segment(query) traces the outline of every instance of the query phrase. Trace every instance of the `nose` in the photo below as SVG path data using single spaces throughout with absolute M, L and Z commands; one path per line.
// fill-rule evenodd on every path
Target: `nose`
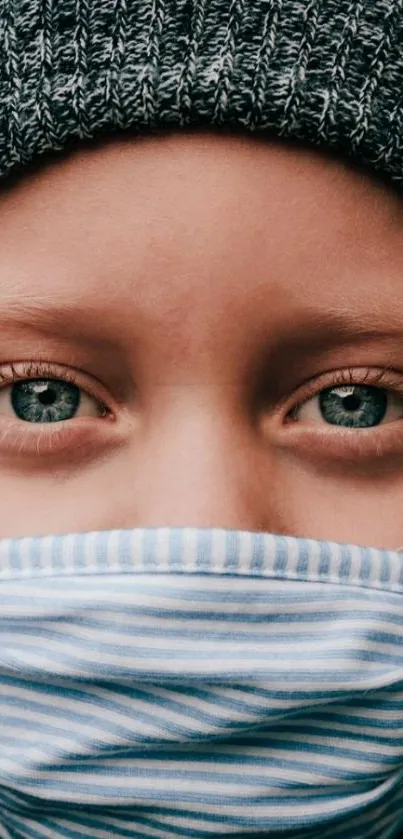
M 181 392 L 166 394 L 166 398 L 160 398 L 144 421 L 141 439 L 134 443 L 130 458 L 125 458 L 126 487 L 130 486 L 130 492 L 126 496 L 126 527 L 182 527 L 186 526 L 254 530 L 267 529 L 268 506 L 262 504 L 259 460 L 250 424 L 234 398 L 224 400 L 206 389 L 197 390 L 188 387 Z

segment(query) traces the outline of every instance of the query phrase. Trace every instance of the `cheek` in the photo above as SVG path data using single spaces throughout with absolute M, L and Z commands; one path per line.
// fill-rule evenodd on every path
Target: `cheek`
M 287 492 L 289 508 L 292 513 L 292 529 L 286 532 L 291 535 L 302 535 L 307 538 L 363 545 L 393 550 L 403 543 L 403 527 L 401 513 L 403 506 L 403 475 L 388 477 L 382 480 L 367 476 L 359 478 L 355 474 L 346 475 L 322 474 L 310 472 L 301 466 L 288 464 L 284 472 L 284 486 L 287 486 Z
M 50 475 L 6 475 L 1 469 L 0 480 L 0 498 L 7 498 L 7 505 L 0 504 L 0 539 L 77 532 L 106 529 L 100 503 L 104 494 L 102 489 L 98 497 L 96 486 L 92 485 L 92 492 L 88 493 L 88 488 L 82 480 L 74 482 L 74 490 L 69 479 L 61 484 Z
M 70 469 L 54 468 L 36 472 L 26 469 L 13 474 L 3 466 L 0 470 L 0 497 L 8 501 L 0 505 L 0 538 L 137 527 L 180 526 L 218 527 L 239 530 L 260 531 L 394 549 L 403 543 L 401 512 L 403 508 L 403 477 L 398 474 L 381 478 L 357 473 L 352 467 L 339 473 L 313 467 L 277 448 L 274 441 L 270 443 L 243 418 L 223 409 L 205 413 L 197 401 L 197 410 L 187 413 L 184 406 L 152 424 L 130 429 L 118 452 L 106 449 L 98 459 L 87 465 L 78 458 Z

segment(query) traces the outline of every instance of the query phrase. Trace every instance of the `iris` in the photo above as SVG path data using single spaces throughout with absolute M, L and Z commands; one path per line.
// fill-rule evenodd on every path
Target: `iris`
M 11 395 L 12 406 L 19 419 L 28 422 L 41 423 L 56 422 L 74 418 L 80 405 L 80 389 L 72 383 L 51 379 L 44 380 L 32 380 L 19 382 L 13 385 Z
M 384 418 L 387 410 L 388 397 L 386 391 L 375 387 L 358 385 L 345 387 L 334 387 L 322 390 L 319 396 L 320 409 L 323 419 L 334 425 L 356 428 L 367 428 L 379 425 Z

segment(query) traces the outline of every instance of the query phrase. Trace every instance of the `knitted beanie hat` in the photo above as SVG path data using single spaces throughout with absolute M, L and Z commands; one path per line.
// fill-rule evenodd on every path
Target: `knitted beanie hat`
M 62 150 L 71 142 L 123 130 L 145 133 L 160 129 L 190 126 L 257 132 L 272 137 L 287 137 L 334 150 L 398 183 L 403 181 L 403 0 L 0 0 L 0 178 L 25 166 L 46 151 Z

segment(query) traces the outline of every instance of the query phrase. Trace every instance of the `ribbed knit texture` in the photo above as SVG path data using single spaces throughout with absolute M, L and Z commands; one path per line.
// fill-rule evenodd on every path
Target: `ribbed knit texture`
M 61 149 L 73 139 L 96 137 L 115 128 L 142 131 L 186 125 L 236 127 L 280 137 L 290 137 L 335 149 L 400 183 L 403 178 L 402 146 L 403 132 L 403 0 L 0 0 L 0 177 L 34 159 L 41 151 Z

